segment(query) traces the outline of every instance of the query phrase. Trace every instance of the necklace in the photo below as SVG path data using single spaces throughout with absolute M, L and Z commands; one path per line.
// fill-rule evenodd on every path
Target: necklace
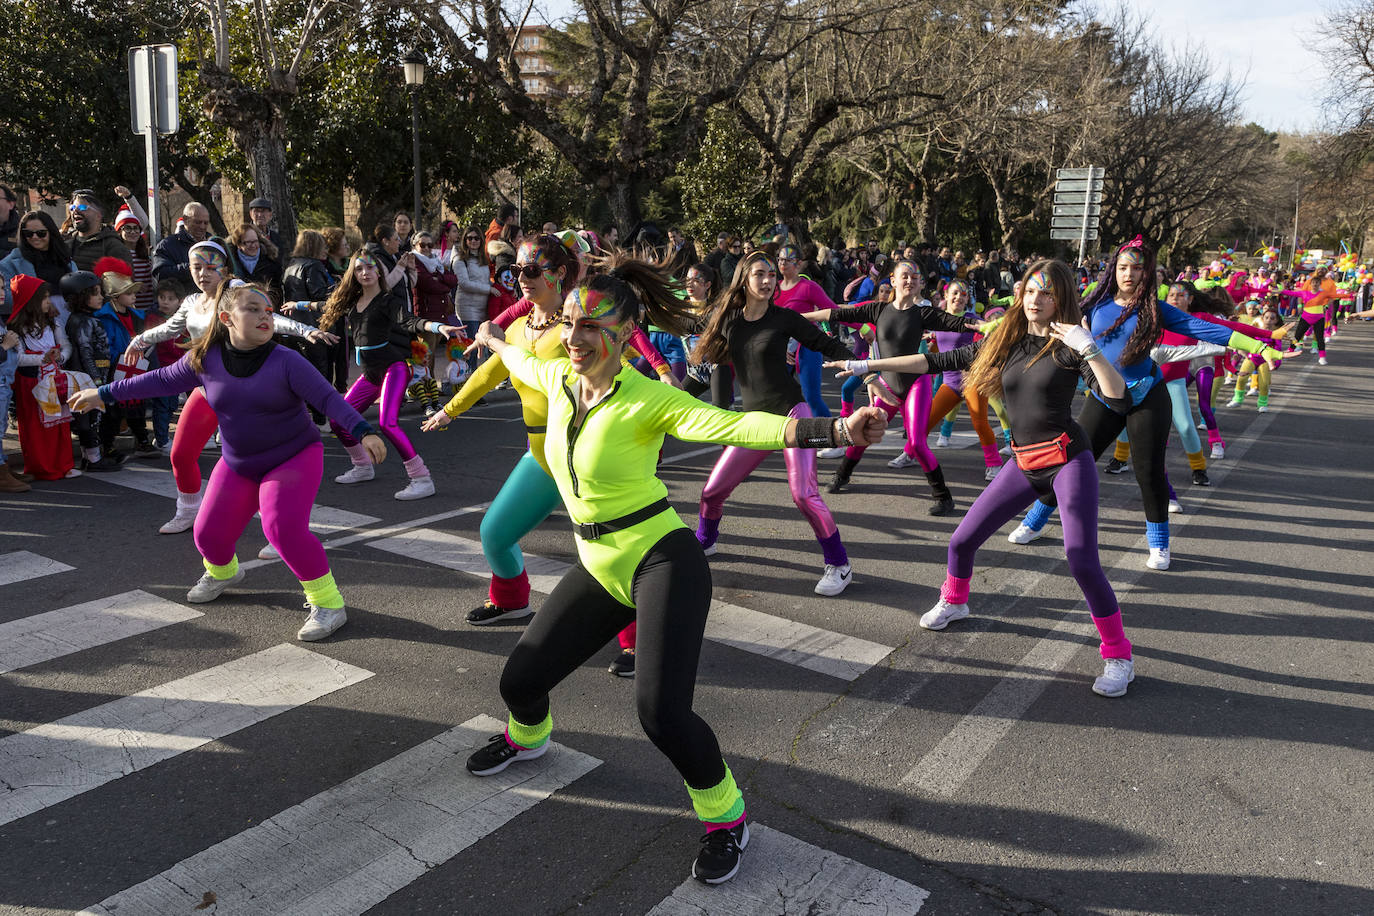
M 542 322 L 537 322 L 533 320 L 532 316 L 527 319 L 526 327 L 530 330 L 535 331 L 542 331 L 546 330 L 562 320 L 561 307 Z

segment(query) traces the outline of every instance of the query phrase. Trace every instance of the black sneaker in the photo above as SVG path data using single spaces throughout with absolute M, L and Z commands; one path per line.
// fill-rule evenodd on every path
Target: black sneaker
M 827 493 L 836 494 L 843 492 L 850 482 L 851 475 L 843 473 L 837 469 L 827 487 Z
M 721 884 L 733 878 L 738 871 L 743 850 L 747 847 L 749 840 L 747 820 L 735 828 L 710 830 L 701 839 L 701 847 L 692 866 L 692 876 L 706 884 Z
M 81 471 L 108 472 L 116 471 L 120 469 L 122 462 L 118 460 L 111 455 L 106 455 L 94 462 L 83 458 L 80 465 Z
M 1106 473 L 1117 475 L 1124 473 L 1128 466 L 1126 462 L 1120 461 L 1113 456 L 1108 462 L 1104 469 Z
M 153 458 L 155 459 L 164 457 L 164 452 L 151 442 L 146 442 L 137 443 L 133 455 L 137 458 Z
M 946 495 L 942 496 L 934 497 L 934 504 L 927 509 L 928 515 L 935 516 L 944 516 L 953 513 L 955 509 L 955 505 L 951 496 Z
M 635 654 L 633 649 L 624 649 L 620 654 L 610 665 L 608 669 L 609 673 L 618 677 L 631 678 L 635 676 Z
M 471 774 L 477 776 L 488 776 L 501 772 L 514 762 L 536 759 L 544 754 L 549 746 L 547 741 L 539 747 L 530 749 L 517 748 L 509 742 L 504 734 L 496 734 L 491 737 L 486 745 L 471 754 L 466 763 L 466 767 Z
M 1196 486 L 1206 487 L 1210 487 L 1210 480 L 1205 470 L 1198 469 L 1192 471 L 1192 484 Z
M 467 622 L 474 625 L 487 625 L 507 620 L 513 620 L 533 615 L 533 610 L 527 605 L 521 608 L 514 609 L 502 607 L 488 600 L 481 606 L 470 611 L 466 616 Z

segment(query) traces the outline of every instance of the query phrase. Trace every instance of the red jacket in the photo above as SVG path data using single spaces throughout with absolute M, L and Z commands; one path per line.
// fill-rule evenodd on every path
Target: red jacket
M 439 271 L 430 272 L 423 262 L 417 258 L 416 264 L 418 276 L 413 295 L 413 302 L 415 314 L 422 319 L 450 323 L 453 310 L 452 293 L 457 285 L 457 276 L 446 266 L 441 266 Z

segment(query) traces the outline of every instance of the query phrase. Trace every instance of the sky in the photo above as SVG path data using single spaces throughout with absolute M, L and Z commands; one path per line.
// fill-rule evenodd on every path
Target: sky
M 1306 131 L 1318 128 L 1320 120 L 1316 102 L 1322 94 L 1321 84 L 1325 73 L 1319 54 L 1309 46 L 1328 0 L 1310 4 L 1301 0 L 1119 0 L 1138 13 L 1147 14 L 1162 40 L 1180 47 L 1189 42 L 1202 44 L 1220 75 L 1227 70 L 1245 83 L 1242 117 L 1275 131 Z M 569 17 L 578 10 L 574 0 L 536 0 L 536 8 L 548 21 Z M 1099 9 L 1110 8 L 1115 0 L 1094 0 Z

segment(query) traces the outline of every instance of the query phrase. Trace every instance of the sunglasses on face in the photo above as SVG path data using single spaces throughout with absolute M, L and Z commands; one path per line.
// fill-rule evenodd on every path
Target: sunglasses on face
M 68 207 L 69 212 L 74 213 L 82 213 L 92 208 L 87 204 L 70 204 Z
M 47 238 L 49 233 L 45 227 L 44 229 L 30 230 L 21 230 L 22 237 L 27 238 Z
M 482 237 L 475 235 L 467 236 L 465 240 L 469 242 L 476 241 L 480 241 Z
M 532 262 L 529 263 L 513 265 L 518 276 L 528 279 L 534 279 L 542 276 L 543 268 L 538 263 Z

